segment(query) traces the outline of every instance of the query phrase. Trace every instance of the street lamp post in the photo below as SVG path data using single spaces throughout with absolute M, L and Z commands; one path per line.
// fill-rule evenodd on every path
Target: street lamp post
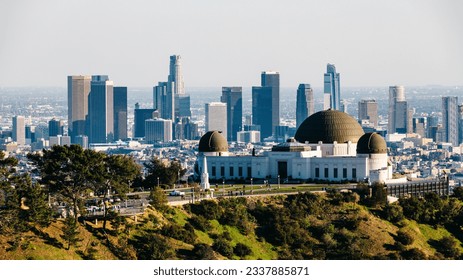
M 225 181 L 223 178 L 222 183 L 223 196 L 225 194 L 225 190 L 224 185 Z
M 278 175 L 278 189 L 280 189 L 280 175 Z
M 160 180 L 158 176 L 157 178 L 157 186 L 159 189 L 160 185 Z
M 253 193 L 253 178 L 249 179 L 251 180 L 251 193 Z

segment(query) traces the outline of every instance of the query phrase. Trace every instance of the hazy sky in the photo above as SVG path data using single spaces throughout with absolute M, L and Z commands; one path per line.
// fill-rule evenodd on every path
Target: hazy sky
M 463 1 L 437 0 L 379 0 L 322 0 L 318 1 L 300 0 L 235 0 L 231 1 L 209 0 L 168 0 L 164 1 L 120 0 L 44 0 L 38 1 L 0 0 L 0 86 L 66 86 L 66 76 L 81 74 L 108 74 L 116 85 L 139 86 L 151 86 L 158 82 L 167 80 L 169 55 L 180 54 L 183 60 L 185 87 L 212 86 L 246 86 L 259 85 L 261 70 L 280 71 L 282 86 L 296 87 L 300 83 L 309 83 L 316 87 L 322 86 L 326 63 L 334 63 L 341 74 L 341 86 L 386 86 L 395 84 L 412 85 L 463 85 Z

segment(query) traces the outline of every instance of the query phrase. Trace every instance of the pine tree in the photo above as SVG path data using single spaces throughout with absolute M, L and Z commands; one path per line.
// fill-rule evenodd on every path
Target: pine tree
M 67 249 L 65 250 L 69 250 L 71 246 L 76 246 L 78 242 L 82 241 L 83 240 L 78 237 L 79 233 L 77 220 L 74 217 L 68 216 L 64 221 L 63 233 L 61 236 L 67 243 Z

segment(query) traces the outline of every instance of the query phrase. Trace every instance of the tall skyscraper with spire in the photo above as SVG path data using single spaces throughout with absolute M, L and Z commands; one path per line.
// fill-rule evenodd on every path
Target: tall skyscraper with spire
M 171 83 L 171 87 L 170 89 L 174 95 L 181 95 L 185 94 L 183 76 L 181 64 L 181 56 L 179 55 L 173 55 L 171 56 L 170 57 L 169 72 L 168 79 L 168 83 Z
M 177 118 L 186 117 L 191 117 L 190 102 L 190 96 L 185 93 L 181 60 L 181 56 L 177 55 L 170 56 L 169 71 L 167 82 L 159 82 L 158 85 L 153 87 L 153 106 L 160 114 L 163 119 L 170 119 L 174 124 Z
M 324 75 L 324 95 L 329 96 L 330 104 L 330 108 L 336 110 L 341 110 L 341 106 L 340 85 L 340 74 L 336 72 L 336 69 L 334 64 L 327 64 L 327 71 Z M 327 104 L 324 106 L 327 107 Z
M 241 130 L 242 126 L 242 87 L 222 87 L 222 91 L 221 102 L 222 102 L 227 104 L 227 137 L 229 141 L 237 141 L 237 133 Z
M 260 125 L 261 129 L 261 135 L 262 139 L 273 135 L 276 126 L 279 126 L 280 122 L 279 105 L 279 86 L 280 76 L 278 72 L 268 71 L 261 72 L 261 87 L 252 87 L 252 120 L 254 125 Z
M 297 93 L 296 108 L 296 127 L 300 127 L 299 126 L 306 118 L 314 113 L 314 102 L 313 89 L 312 89 L 310 84 L 300 84 L 298 87 Z
M 86 130 L 86 119 L 88 112 L 88 96 L 90 92 L 91 85 L 91 76 L 86 76 L 79 75 L 75 76 L 67 76 L 68 82 L 67 84 L 68 88 L 68 135 L 71 136 L 72 143 L 76 143 L 76 137 L 80 135 L 87 135 Z
M 443 135 L 444 141 L 451 143 L 456 147 L 459 143 L 459 139 L 458 135 L 459 131 L 459 123 L 458 96 L 448 96 L 446 97 L 442 97 L 442 115 Z
M 174 100 L 174 106 L 175 112 L 173 115 L 172 121 L 175 122 L 176 117 L 187 117 L 191 116 L 190 103 L 190 96 L 185 93 L 182 68 L 181 65 L 181 55 L 171 55 L 170 58 L 169 72 L 167 86 L 167 97 L 169 101 L 173 98 Z

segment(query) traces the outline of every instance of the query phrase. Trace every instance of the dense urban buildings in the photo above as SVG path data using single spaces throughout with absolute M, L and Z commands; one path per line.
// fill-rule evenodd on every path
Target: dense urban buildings
M 261 126 L 261 137 L 266 138 L 272 136 L 276 126 L 278 126 L 280 121 L 279 118 L 279 94 L 280 88 L 279 83 L 280 77 L 278 72 L 268 71 L 261 72 L 261 86 L 257 87 L 252 87 L 252 118 L 253 124 Z
M 220 131 L 224 137 L 227 137 L 227 104 L 220 102 L 211 102 L 205 104 L 205 125 L 206 131 L 210 131 L 215 130 Z
M 427 137 L 426 130 L 427 132 L 427 118 L 425 117 L 419 117 L 417 118 L 413 118 L 412 122 L 413 128 L 413 133 L 415 133 L 419 135 L 423 138 Z
M 114 87 L 108 76 L 68 76 L 68 104 L 72 107 L 60 114 L 51 113 L 39 121 L 19 110 L 15 115 L 24 115 L 24 129 L 19 129 L 21 122 L 17 117 L 12 129 L 1 129 L 1 147 L 9 151 L 15 151 L 18 146 L 12 139 L 22 139 L 15 135 L 24 131 L 26 148 L 35 151 L 55 145 L 68 145 L 71 141 L 64 128 L 68 127 L 71 133 L 73 125 L 60 120 L 66 113 L 87 107 L 87 113 L 80 122 L 81 131 L 72 142 L 94 149 L 130 153 L 144 161 L 147 155 L 155 154 L 164 157 L 179 157 L 186 167 L 191 168 L 191 163 L 197 160 L 195 153 L 197 142 L 184 140 L 199 140 L 206 131 L 220 131 L 230 145 L 229 158 L 225 158 L 226 153 L 222 150 L 220 159 L 207 159 L 208 164 L 217 169 L 208 173 L 212 179 L 219 179 L 216 174 L 222 174 L 222 165 L 217 165 L 219 160 L 224 163 L 226 179 L 234 179 L 238 173 L 246 178 L 248 169 L 243 165 L 225 165 L 232 161 L 248 163 L 248 156 L 260 159 L 251 159 L 251 175 L 261 179 L 274 176 L 309 179 L 332 180 L 341 176 L 341 180 L 363 180 L 390 176 L 382 172 L 371 173 L 357 163 L 364 160 L 353 154 L 357 140 L 336 139 L 330 142 L 319 135 L 332 133 L 336 137 L 357 131 L 357 123 L 368 133 L 376 132 L 386 138 L 391 155 L 389 160 L 393 170 L 401 170 L 406 173 L 421 165 L 421 173 L 413 174 L 418 178 L 440 174 L 431 168 L 431 159 L 453 157 L 452 170 L 461 170 L 455 163 L 458 155 L 460 140 L 448 140 L 462 131 L 458 122 L 463 122 L 463 110 L 456 97 L 438 97 L 439 102 L 433 102 L 443 106 L 433 111 L 424 111 L 422 105 L 415 105 L 418 88 L 410 89 L 412 96 L 410 101 L 406 100 L 403 86 L 358 90 L 348 89 L 341 103 L 348 105 L 349 113 L 358 115 L 355 128 L 351 123 L 335 123 L 312 121 L 309 129 L 303 124 L 307 118 L 311 119 L 322 106 L 323 95 L 315 96 L 317 88 L 313 89 L 309 84 L 299 84 L 296 96 L 289 88 L 282 90 L 284 98 L 280 104 L 283 111 L 281 122 L 274 126 L 273 97 L 279 96 L 279 74 L 275 72 L 262 72 L 261 85 L 252 89 L 251 96 L 242 96 L 248 92 L 241 87 L 222 87 L 220 102 L 214 102 L 217 98 L 194 99 L 194 116 L 175 116 L 175 103 L 189 100 L 179 98 L 185 90 L 181 86 L 175 89 L 175 83 L 182 81 L 180 57 L 175 56 L 171 61 L 168 80 L 172 89 L 169 118 L 163 118 L 168 92 L 168 82 L 162 82 L 153 88 L 153 100 L 150 96 L 134 101 L 144 105 L 135 104 L 135 109 L 127 108 L 128 91 L 127 87 Z M 427 165 L 397 160 L 403 151 L 409 152 L 416 149 L 430 159 Z M 344 167 L 335 166 L 331 160 L 341 163 L 346 156 L 352 165 L 356 164 L 355 171 L 346 167 L 347 178 L 342 177 Z M 308 161 L 313 169 L 298 177 L 294 173 L 297 168 L 307 167 Z M 113 109 L 113 136 L 108 132 L 112 126 L 106 124 L 106 119 L 111 119 L 107 109 Z M 321 124 L 333 129 L 318 133 L 316 125 Z M 321 159 L 308 159 L 307 153 L 317 155 L 319 149 L 322 153 Z M 95 127 L 105 130 L 101 138 L 95 138 Z M 298 149 L 303 149 L 299 163 L 293 157 Z M 316 139 L 305 138 L 300 135 L 317 135 Z M 383 93 L 376 99 L 370 98 L 377 92 Z M 385 125 L 395 126 L 386 133 Z M 87 99 L 77 98 L 84 95 L 88 89 Z M 243 98 L 253 101 L 243 105 Z M 375 142 L 378 136 L 372 136 L 368 139 Z M 459 91 L 445 90 L 450 95 Z M 446 154 L 440 154 L 439 149 L 446 149 Z M 436 89 L 436 94 L 442 94 L 444 90 Z M 358 112 L 352 107 L 358 102 Z M 110 88 L 112 88 L 112 104 L 110 100 Z M 346 120 L 343 116 L 337 115 L 339 120 Z M 321 163 L 317 172 L 314 166 Z M 384 93 L 389 93 L 389 99 L 384 97 Z M 262 167 L 252 167 L 259 162 Z M 410 109 L 410 102 L 414 103 L 414 108 Z M 11 126 L 13 114 L 8 120 Z M 388 112 L 393 112 L 388 121 Z M 171 119 L 174 112 L 175 122 Z M 424 150 L 418 150 L 428 144 Z M 288 104 L 288 97 L 292 98 Z M 327 111 L 341 111 L 332 109 Z
M 314 99 L 313 90 L 309 84 L 299 84 L 297 91 L 296 106 L 296 128 L 308 117 L 314 113 L 315 113 L 314 105 Z
M 242 116 L 243 118 L 242 109 L 242 87 L 222 87 L 222 91 L 221 102 L 228 104 L 227 105 L 227 137 L 228 141 L 237 141 L 237 133 L 242 130 Z
M 459 139 L 458 135 L 459 131 L 459 125 L 458 102 L 458 98 L 456 95 L 451 97 L 442 97 L 442 109 L 443 141 L 451 143 L 455 146 L 459 144 Z
M 182 118 L 178 118 L 173 126 L 173 135 L 174 139 L 181 140 L 198 140 L 200 135 L 199 136 L 199 131 L 198 124 L 194 122 L 191 121 L 190 117 L 180 117 Z
M 341 110 L 341 106 L 340 85 L 340 74 L 336 72 L 335 64 L 327 64 L 327 71 L 324 75 L 324 79 L 325 109 L 327 106 L 328 97 L 330 106 L 329 108 L 336 110 Z

